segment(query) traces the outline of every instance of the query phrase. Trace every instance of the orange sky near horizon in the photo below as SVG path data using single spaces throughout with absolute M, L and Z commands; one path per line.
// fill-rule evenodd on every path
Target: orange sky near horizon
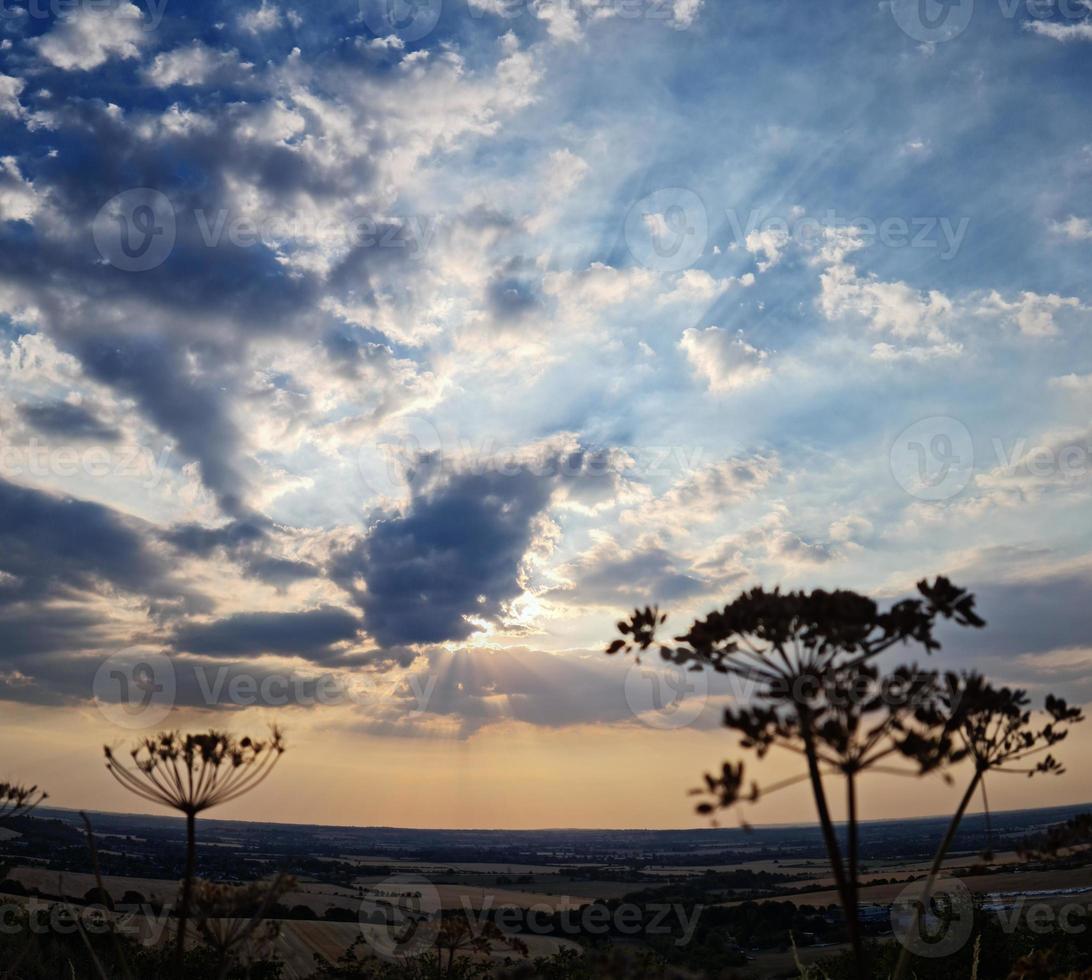
M 470 829 L 615 828 L 665 829 L 709 826 L 695 814 L 687 792 L 726 758 L 746 760 L 748 777 L 768 785 L 797 771 L 795 757 L 773 753 L 760 763 L 735 749 L 732 736 L 721 730 L 656 731 L 636 723 L 548 729 L 511 721 L 488 727 L 465 739 L 407 738 L 356 734 L 302 711 L 292 711 L 284 718 L 289 748 L 270 779 L 251 795 L 205 815 L 214 818 L 335 825 Z M 49 804 L 66 808 L 168 814 L 128 794 L 110 778 L 102 763 L 102 743 L 125 746 L 134 738 L 106 725 L 94 712 L 65 711 L 66 724 L 58 726 L 56 709 L 8 704 L 0 728 L 4 760 L 0 779 L 39 783 L 50 795 Z M 1092 750 L 1092 726 L 1078 725 L 1056 753 L 1069 768 L 1063 776 L 991 775 L 988 786 L 990 808 L 995 811 L 1081 803 L 1092 800 L 1092 772 L 1077 762 Z M 950 786 L 937 776 L 922 778 L 869 775 L 861 783 L 861 815 L 864 820 L 937 815 L 953 811 L 965 784 L 959 772 Z M 808 786 L 800 783 L 740 811 L 754 824 L 812 823 L 815 814 Z M 238 733 L 261 733 L 269 713 L 247 712 L 237 714 L 229 728 Z M 209 726 L 209 718 L 172 719 L 185 730 Z M 844 813 L 839 788 L 829 786 L 835 817 Z M 722 826 L 738 826 L 737 813 L 723 814 Z M 970 810 L 983 808 L 980 796 Z

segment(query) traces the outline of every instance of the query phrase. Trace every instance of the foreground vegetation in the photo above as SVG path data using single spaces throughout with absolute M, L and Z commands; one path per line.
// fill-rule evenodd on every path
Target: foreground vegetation
M 498 909 L 429 907 L 420 890 L 408 888 L 371 899 L 371 913 L 327 907 L 322 919 L 360 932 L 334 960 L 315 953 L 312 976 L 320 980 L 474 980 L 478 978 L 720 978 L 777 975 L 834 980 L 981 978 L 985 980 L 1092 980 L 1092 950 L 1087 909 L 1059 931 L 986 910 L 980 902 L 961 911 L 938 900 L 940 874 L 972 798 L 995 772 L 1060 775 L 1065 771 L 1050 751 L 1082 717 L 1079 710 L 1050 695 L 1037 722 L 1024 692 L 994 687 L 980 675 L 930 672 L 911 665 L 883 672 L 877 662 L 881 654 L 911 644 L 930 654 L 940 649 L 934 631 L 940 620 L 980 630 L 973 597 L 944 579 L 919 583 L 919 595 L 882 611 L 870 598 L 849 592 L 780 593 L 756 589 L 694 624 L 671 645 L 656 639 L 666 617 L 653 607 L 635 611 L 606 652 L 642 655 L 652 650 L 679 667 L 734 675 L 758 686 L 751 705 L 726 711 L 725 723 L 760 760 L 772 749 L 789 751 L 803 762 L 801 775 L 762 790 L 740 763 L 728 762 L 699 789 L 698 813 L 713 816 L 796 782 L 809 783 L 838 904 L 815 907 L 793 900 L 764 900 L 795 879 L 778 871 L 742 869 L 659 883 L 630 868 L 631 894 L 595 904 L 575 932 L 554 911 L 531 928 L 529 910 L 504 923 Z M 198 816 L 249 791 L 269 777 L 286 746 L 275 728 L 267 739 L 167 732 L 138 741 L 125 758 L 106 748 L 106 769 L 138 798 L 173 809 L 185 819 L 184 859 L 177 901 L 137 903 L 138 936 L 122 927 L 122 914 L 104 881 L 94 830 L 85 816 L 87 854 L 97 882 L 79 902 L 38 900 L 17 882 L 3 881 L 8 896 L 0 938 L 0 978 L 196 978 L 288 980 L 278 945 L 287 922 L 319 918 L 286 898 L 297 884 L 285 873 L 241 884 L 202 880 L 197 873 Z M 890 939 L 886 919 L 864 916 L 857 783 L 870 771 L 896 771 L 911 777 L 967 770 L 970 776 L 913 901 L 905 935 Z M 1026 845 L 1028 860 L 1085 863 L 1092 822 L 1085 816 Z M 0 825 L 18 823 L 45 798 L 37 788 L 4 783 L 0 788 Z M 832 777 L 843 785 L 849 815 L 843 833 L 833 821 L 827 786 Z M 532 955 L 530 933 L 570 940 L 550 955 Z M 757 964 L 751 950 L 781 947 L 790 962 Z M 963 939 L 939 956 L 935 945 L 959 920 Z M 669 901 L 675 918 L 652 915 Z M 595 868 L 572 868 L 572 874 L 595 878 Z

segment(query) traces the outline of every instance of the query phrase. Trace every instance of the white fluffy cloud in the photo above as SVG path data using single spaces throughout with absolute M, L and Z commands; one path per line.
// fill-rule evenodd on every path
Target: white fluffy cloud
M 239 24 L 242 29 L 253 34 L 259 34 L 278 28 L 282 22 L 282 13 L 276 5 L 263 0 L 259 7 L 244 14 L 239 17 Z
M 550 39 L 564 43 L 580 42 L 584 37 L 587 24 L 599 21 L 613 20 L 623 24 L 634 15 L 631 10 L 642 16 L 654 17 L 676 29 L 689 29 L 698 17 L 704 4 L 704 0 L 670 0 L 669 5 L 649 4 L 643 7 L 628 7 L 613 0 L 531 0 L 531 9 L 535 16 L 545 24 Z M 471 9 L 504 17 L 512 17 L 512 5 L 504 0 L 469 0 Z
M 983 301 L 977 311 L 981 316 L 999 315 L 1015 324 L 1023 336 L 1030 337 L 1041 337 L 1054 336 L 1060 332 L 1055 317 L 1060 311 L 1084 309 L 1080 301 L 1072 297 L 1063 297 L 1056 294 L 1041 295 L 1031 291 L 1024 291 L 1013 301 L 1006 300 L 996 291 L 992 291 Z
M 1024 29 L 1062 43 L 1082 41 L 1092 41 L 1092 21 L 1060 22 L 1035 19 L 1024 22 Z
M 79 6 L 71 13 L 60 19 L 50 32 L 36 41 L 39 54 L 54 66 L 66 70 L 89 70 L 97 67 L 113 57 L 125 60 L 139 58 L 141 49 L 149 38 L 140 9 L 132 3 L 123 3 L 114 8 Z
M 1050 386 L 1057 389 L 1073 392 L 1092 392 L 1092 374 L 1086 374 L 1080 375 L 1073 373 L 1066 375 L 1053 378 L 1050 381 Z
M 681 28 L 689 28 L 697 18 L 704 4 L 704 0 L 673 0 L 673 12 L 675 24 Z
M 853 266 L 836 262 L 821 275 L 820 308 L 826 318 L 831 320 L 848 315 L 863 318 L 874 331 L 888 333 L 902 341 L 919 338 L 935 343 L 942 342 L 945 336 L 943 328 L 953 311 L 953 303 L 938 290 L 920 291 L 903 282 L 884 282 L 873 276 L 861 277 Z
M 762 255 L 764 259 L 758 260 L 757 267 L 760 272 L 768 271 L 779 263 L 785 250 L 790 242 L 790 235 L 783 229 L 774 228 L 770 229 L 752 231 L 745 238 L 745 249 L 753 255 Z
M 25 80 L 18 77 L 0 74 L 0 115 L 19 117 L 23 114 L 23 108 L 18 98 L 25 86 Z
M 769 353 L 752 345 L 746 341 L 741 331 L 734 334 L 717 326 L 711 326 L 705 329 L 689 328 L 684 332 L 679 345 L 686 355 L 694 372 L 705 381 L 710 392 L 717 394 L 724 394 L 762 382 L 770 376 Z
M 1092 222 L 1085 218 L 1070 215 L 1064 222 L 1055 222 L 1052 227 L 1055 232 L 1072 241 L 1085 241 L 1092 240 Z
M 191 44 L 171 51 L 158 54 L 149 68 L 145 72 L 145 76 L 150 83 L 161 88 L 174 85 L 195 86 L 203 84 L 211 79 L 219 79 L 233 74 L 242 75 L 253 67 L 250 63 L 241 62 L 237 51 L 216 51 L 196 40 Z
M 39 209 L 40 202 L 32 183 L 24 178 L 14 157 L 7 156 L 0 159 L 0 220 L 7 221 L 18 220 L 29 221 Z
M 683 303 L 708 304 L 736 285 L 746 287 L 754 284 L 755 278 L 753 274 L 747 273 L 737 279 L 732 277 L 719 279 L 704 270 L 691 269 L 682 273 L 677 277 L 670 290 L 661 294 L 657 299 L 657 304 Z

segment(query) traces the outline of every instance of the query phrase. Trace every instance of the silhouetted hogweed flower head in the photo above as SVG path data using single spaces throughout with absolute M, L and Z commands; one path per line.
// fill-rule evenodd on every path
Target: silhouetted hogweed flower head
M 194 815 L 238 798 L 256 787 L 269 775 L 285 748 L 282 733 L 274 726 L 268 739 L 258 740 L 248 737 L 238 739 L 227 733 L 212 731 L 207 733 L 183 735 L 177 732 L 164 732 L 142 740 L 130 751 L 131 765 L 122 764 L 110 746 L 104 747 L 107 769 L 118 782 L 133 793 L 151 802 L 163 804 L 186 814 Z
M 936 716 L 956 743 L 948 760 L 954 763 L 969 759 L 979 772 L 995 771 L 1024 773 L 1030 776 L 1040 773 L 1062 774 L 1065 768 L 1048 751 L 1067 737 L 1070 725 L 1084 721 L 1080 707 L 1069 707 L 1064 699 L 1047 694 L 1044 709 L 1048 720 L 1039 728 L 1033 726 L 1029 698 L 1024 690 L 992 687 L 981 675 L 948 673 L 937 703 Z M 1029 765 L 1025 763 L 1044 752 L 1049 754 Z
M 741 678 L 754 686 L 724 716 L 725 726 L 738 734 L 741 746 L 762 759 L 775 746 L 798 755 L 805 771 L 764 788 L 747 778 L 743 762 L 724 762 L 719 772 L 705 774 L 697 812 L 707 815 L 808 780 L 847 929 L 856 976 L 861 980 L 871 975 L 858 917 L 860 890 L 859 776 L 869 771 L 914 776 L 941 770 L 967 760 L 974 761 L 974 772 L 936 853 L 926 883 L 926 899 L 974 793 L 988 771 L 1039 773 L 1064 771 L 1048 750 L 1066 737 L 1069 724 L 1082 720 L 1080 710 L 1051 695 L 1046 701 L 1047 720 L 1040 728 L 1033 724 L 1025 692 L 993 688 L 977 675 L 944 675 L 907 666 L 881 674 L 876 658 L 898 645 L 918 644 L 928 655 L 941 648 L 934 631 L 942 619 L 971 629 L 986 626 L 976 612 L 974 596 L 942 577 L 917 583 L 918 596 L 898 601 L 884 611 L 872 598 L 850 591 L 781 592 L 755 588 L 697 622 L 671 643 L 657 639 L 667 616 L 649 605 L 618 624 L 620 636 L 608 645 L 607 654 L 643 654 L 655 646 L 665 661 Z M 845 792 L 845 836 L 836 827 L 830 802 L 832 784 Z M 909 966 L 908 946 L 899 957 L 895 976 L 901 980 Z
M 940 693 L 938 674 L 905 667 L 883 675 L 871 661 L 898 644 L 917 643 L 929 654 L 940 647 L 933 633 L 939 618 L 976 628 L 986 625 L 974 610 L 974 597 L 942 576 L 932 582 L 918 582 L 919 597 L 902 600 L 883 611 L 873 599 L 849 590 L 794 592 L 754 588 L 693 625 L 671 645 L 657 642 L 657 632 L 667 618 L 654 607 L 636 610 L 630 619 L 617 624 L 622 637 L 612 642 L 606 652 L 642 654 L 656 644 L 664 661 L 736 676 L 756 684 L 752 705 L 725 711 L 725 726 L 740 733 L 742 747 L 755 750 L 760 759 L 775 745 L 810 759 L 813 771 L 761 791 L 755 784 L 744 794 L 741 767 L 726 766 L 720 775 L 706 775 L 706 786 L 694 793 L 711 793 L 715 800 L 699 804 L 699 812 L 707 813 L 831 771 L 851 777 L 870 769 L 914 775 L 941 767 L 951 753 L 951 736 L 935 704 Z M 889 763 L 910 759 L 918 765 L 913 771 L 889 768 Z
M 9 783 L 0 783 L 0 820 L 7 820 L 26 815 L 48 797 L 46 793 L 39 790 L 37 786 L 26 786 Z
M 273 905 L 287 892 L 296 886 L 295 878 L 285 875 L 279 875 L 271 881 L 261 881 L 240 885 L 221 884 L 202 880 L 194 882 L 192 899 L 193 917 L 198 933 L 207 945 L 223 960 L 238 956 L 249 947 L 253 949 L 274 942 L 279 934 L 279 923 L 265 920 Z
M 696 621 L 687 633 L 674 638 L 678 646 L 658 644 L 662 658 L 671 662 L 736 674 L 756 681 L 781 684 L 806 675 L 822 676 L 829 668 L 867 661 L 900 642 L 918 642 L 929 652 L 940 648 L 932 633 L 938 618 L 952 619 L 960 625 L 980 627 L 985 623 L 974 613 L 974 597 L 941 576 L 931 585 L 925 580 L 917 585 L 922 598 L 901 600 L 884 613 L 872 599 L 849 590 L 781 593 L 756 587 L 705 619 Z M 623 637 L 610 643 L 607 653 L 643 653 L 657 642 L 656 633 L 667 618 L 655 607 L 647 607 L 617 625 Z
M 448 970 L 442 975 L 449 976 L 457 955 L 476 954 L 480 956 L 489 956 L 501 953 L 512 953 L 524 958 L 529 957 L 529 946 L 517 936 L 502 931 L 495 923 L 487 919 L 478 922 L 472 921 L 465 909 L 443 911 L 434 945 L 442 957 L 446 952 L 448 959 Z
M 948 761 L 953 743 L 935 703 L 941 692 L 938 674 L 903 666 L 883 676 L 873 664 L 852 663 L 814 678 L 806 699 L 806 711 L 799 710 L 800 705 L 781 701 L 725 711 L 725 726 L 739 734 L 741 748 L 754 750 L 760 760 L 775 746 L 803 756 L 808 750 L 807 740 L 822 771 L 850 776 L 870 771 L 916 776 L 935 769 Z M 704 787 L 691 792 L 695 795 L 712 794 L 714 801 L 700 803 L 697 812 L 707 815 L 740 802 L 755 802 L 761 795 L 805 780 L 807 773 L 760 790 L 757 784 L 744 787 L 742 762 L 735 767 L 727 762 L 719 775 L 706 774 Z M 894 768 L 890 764 L 909 759 L 917 764 L 913 769 Z M 772 697 L 770 691 L 759 696 Z

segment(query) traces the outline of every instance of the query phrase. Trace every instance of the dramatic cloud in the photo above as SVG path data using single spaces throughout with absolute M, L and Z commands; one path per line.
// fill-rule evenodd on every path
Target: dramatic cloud
M 467 639 L 477 628 L 471 619 L 497 620 L 507 603 L 522 592 L 520 577 L 522 562 L 531 545 L 536 520 L 547 505 L 555 487 L 554 481 L 522 467 L 514 471 L 459 474 L 414 496 L 405 515 L 380 519 L 360 542 L 334 560 L 331 574 L 354 596 L 364 612 L 367 632 L 384 646 Z
M 357 638 L 361 627 L 360 620 L 346 610 L 333 607 L 322 607 L 311 611 L 292 613 L 242 613 L 205 624 L 190 623 L 176 632 L 173 641 L 176 648 L 183 652 L 221 657 L 247 657 L 265 653 L 295 656 L 320 662 L 330 659 L 338 647 Z
M 181 706 L 239 707 L 208 678 L 286 676 L 312 688 L 320 671 L 347 687 L 384 677 L 384 695 L 352 708 L 352 723 L 371 733 L 468 736 L 486 725 L 632 724 L 616 665 L 597 654 L 622 608 L 658 600 L 683 613 L 710 607 L 746 585 L 890 587 L 943 571 L 980 588 L 994 630 L 952 643 L 951 655 L 1036 686 L 1051 676 L 1082 694 L 1088 625 L 1079 614 L 1090 480 L 1087 246 L 1092 166 L 1085 62 L 1082 19 L 1027 19 L 1027 33 L 995 18 L 962 39 L 958 79 L 913 45 L 885 11 L 828 13 L 821 46 L 810 15 L 787 20 L 761 5 L 473 0 L 428 24 L 383 23 L 381 4 L 298 5 L 252 0 L 238 7 L 83 3 L 49 18 L 7 17 L 0 68 L 0 698 L 85 706 L 96 668 L 116 650 L 173 657 Z M 1013 554 L 1041 551 L 1041 566 L 1014 585 Z M 856 66 L 842 78 L 827 71 L 832 55 Z M 966 563 L 986 539 L 1001 549 Z
M 36 405 L 19 405 L 19 413 L 25 422 L 33 428 L 41 432 L 77 440 L 85 440 L 115 442 L 121 437 L 117 429 L 101 421 L 91 410 L 81 405 L 61 402 Z
M 56 497 L 0 480 L 0 566 L 12 584 L 0 594 L 0 604 L 18 599 L 70 595 L 72 590 L 93 590 L 101 580 L 121 589 L 140 594 L 164 590 L 167 577 L 166 563 L 149 546 L 139 526 L 106 507 L 83 501 Z

